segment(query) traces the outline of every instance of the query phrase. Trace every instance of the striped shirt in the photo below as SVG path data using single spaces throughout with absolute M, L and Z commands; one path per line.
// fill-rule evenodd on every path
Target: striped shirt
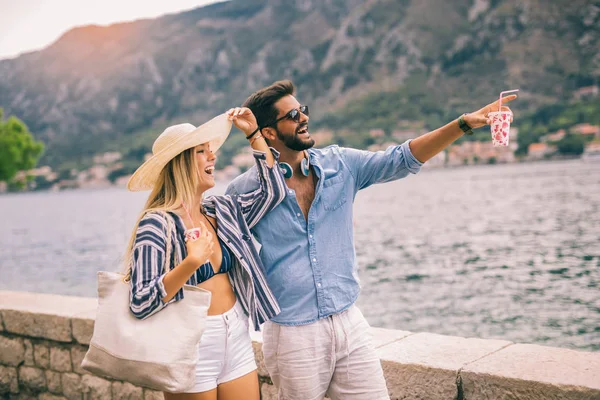
M 277 165 L 273 168 L 268 167 L 265 153 L 254 151 L 260 185 L 256 190 L 240 195 L 210 196 L 203 201 L 205 214 L 217 220 L 217 236 L 229 250 L 233 256 L 233 266 L 229 272 L 234 291 L 245 312 L 250 316 L 257 331 L 261 324 L 278 314 L 280 310 L 278 303 L 267 284 L 263 266 L 257 250 L 253 244 L 250 229 L 267 213 L 285 198 L 285 183 L 281 170 Z M 181 288 L 170 301 L 165 304 L 162 300 L 167 294 L 163 283 L 168 223 L 166 218 L 173 218 L 171 225 L 171 234 L 172 256 L 168 262 L 169 270 L 180 264 L 187 254 L 183 233 L 184 228 L 181 220 L 176 214 L 157 212 L 152 212 L 145 215 L 140 222 L 134 245 L 131 278 L 130 309 L 137 318 L 144 319 L 157 312 L 171 303 L 184 299 L 184 292 Z M 198 285 L 198 277 L 195 272 L 185 284 Z M 279 157 L 277 150 L 271 149 L 276 161 Z

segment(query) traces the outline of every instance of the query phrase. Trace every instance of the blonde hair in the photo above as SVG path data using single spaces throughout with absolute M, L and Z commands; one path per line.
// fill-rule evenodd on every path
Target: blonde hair
M 198 185 L 198 168 L 195 159 L 195 147 L 184 151 L 172 159 L 162 170 L 136 222 L 128 243 L 124 258 L 125 267 L 128 271 L 132 261 L 132 254 L 140 222 L 146 214 L 153 212 L 163 212 L 172 211 L 179 208 L 184 204 L 193 206 Z

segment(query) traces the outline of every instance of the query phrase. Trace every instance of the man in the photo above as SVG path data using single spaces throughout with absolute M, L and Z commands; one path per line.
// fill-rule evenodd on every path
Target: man
M 371 152 L 333 146 L 322 149 L 313 149 L 314 142 L 308 130 L 309 110 L 295 99 L 292 81 L 280 81 L 251 95 L 243 105 L 252 110 L 260 128 L 253 134 L 263 136 L 280 154 L 279 161 L 286 177 L 287 195 L 283 202 L 264 217 L 252 230 L 261 247 L 260 256 L 266 269 L 267 280 L 281 308 L 281 312 L 264 325 L 263 348 L 265 363 L 281 399 L 321 399 L 327 394 L 333 399 L 389 399 L 381 366 L 372 343 L 368 323 L 354 304 L 360 292 L 356 272 L 357 268 L 353 238 L 352 205 L 357 191 L 373 184 L 392 181 L 418 172 L 422 164 L 441 151 L 465 133 L 489 123 L 487 114 L 498 109 L 497 101 L 476 112 L 464 115 L 443 127 L 397 146 L 392 146 L 384 152 Z M 234 180 L 226 191 L 232 196 L 255 190 L 259 186 L 257 172 L 253 168 Z M 513 95 L 502 100 L 506 103 L 517 97 Z

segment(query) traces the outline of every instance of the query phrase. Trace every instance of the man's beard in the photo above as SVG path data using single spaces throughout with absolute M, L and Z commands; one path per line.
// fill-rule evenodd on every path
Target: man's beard
M 297 151 L 301 151 L 309 149 L 313 147 L 315 143 L 314 139 L 311 136 L 308 141 L 304 141 L 298 137 L 297 131 L 304 126 L 298 126 L 294 134 L 284 134 L 275 127 L 276 132 L 278 137 L 284 144 L 289 149 Z

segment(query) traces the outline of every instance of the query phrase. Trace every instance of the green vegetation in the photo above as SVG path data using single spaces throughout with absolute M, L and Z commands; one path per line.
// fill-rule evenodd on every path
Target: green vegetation
M 3 111 L 0 107 L 0 181 L 4 181 L 11 182 L 19 171 L 29 170 L 35 167 L 38 159 L 42 152 L 44 147 L 42 143 L 34 140 L 26 125 L 16 117 L 12 116 L 5 121 L 3 118 Z
M 597 98 L 591 101 L 587 101 L 571 103 L 557 103 L 541 107 L 537 110 L 527 115 L 520 117 L 515 126 L 519 128 L 519 132 L 518 141 L 519 147 L 517 151 L 517 155 L 526 155 L 529 144 L 539 142 L 541 137 L 547 134 L 555 132 L 561 129 L 569 130 L 573 126 L 582 123 L 588 123 L 594 125 L 600 125 L 600 99 Z M 564 154 L 581 154 L 578 149 L 582 148 L 585 140 L 581 137 L 575 137 L 571 135 L 567 135 L 558 143 L 560 152 Z
M 580 135 L 567 134 L 561 141 L 557 142 L 558 152 L 565 155 L 581 155 L 584 151 L 586 139 Z

